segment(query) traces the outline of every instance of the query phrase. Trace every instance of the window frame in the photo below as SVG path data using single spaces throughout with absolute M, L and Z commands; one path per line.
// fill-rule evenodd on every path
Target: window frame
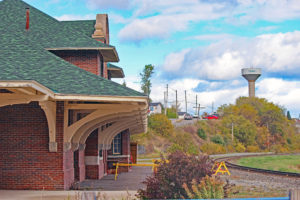
M 122 132 L 118 134 L 114 137 L 114 138 L 112 142 L 112 151 L 113 155 L 122 155 Z M 116 153 L 115 150 L 115 145 L 118 145 L 117 148 L 118 146 L 118 150 Z M 116 143 L 117 141 L 117 144 Z

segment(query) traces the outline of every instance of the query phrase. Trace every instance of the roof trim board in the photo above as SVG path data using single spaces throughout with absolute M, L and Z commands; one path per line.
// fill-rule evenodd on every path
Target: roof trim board
M 99 95 L 87 95 L 69 94 L 65 94 L 55 93 L 46 87 L 35 81 L 1 81 L 0 79 L 0 88 L 7 88 L 5 89 L 14 88 L 26 88 L 30 87 L 46 95 L 55 100 L 59 100 L 80 101 L 103 101 L 128 102 L 138 102 L 147 103 L 148 99 L 146 96 L 129 96 L 125 97 L 123 96 L 119 96 Z

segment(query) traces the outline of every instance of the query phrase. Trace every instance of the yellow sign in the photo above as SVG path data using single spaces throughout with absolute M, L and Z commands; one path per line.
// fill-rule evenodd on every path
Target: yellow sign
M 228 175 L 231 175 L 227 167 L 226 166 L 224 161 L 221 162 L 215 162 L 212 168 L 212 170 L 214 173 L 214 175 L 217 175 L 218 173 L 222 173 L 223 176 L 226 172 Z

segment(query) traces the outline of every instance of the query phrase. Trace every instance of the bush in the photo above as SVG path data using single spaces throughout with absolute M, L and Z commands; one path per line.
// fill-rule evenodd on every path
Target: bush
M 226 153 L 226 152 L 225 148 L 221 145 L 213 143 L 207 143 L 203 144 L 200 148 L 200 149 L 203 153 L 212 154 L 217 154 Z
M 246 149 L 247 152 L 259 152 L 260 150 L 258 146 L 248 146 Z
M 148 124 L 151 129 L 158 134 L 162 136 L 170 136 L 172 134 L 173 130 L 173 126 L 171 122 L 165 115 L 161 114 L 153 114 L 151 115 L 150 115 Z
M 200 181 L 203 177 L 212 175 L 211 169 L 212 163 L 207 156 L 202 155 L 198 155 L 198 157 L 189 155 L 181 152 L 176 152 L 169 155 L 168 158 L 169 162 L 167 163 L 162 157 L 162 161 L 157 168 L 157 172 L 152 175 L 151 177 L 147 177 L 143 183 L 146 184 L 146 190 L 138 190 L 138 197 L 142 199 L 169 199 L 188 198 L 187 194 L 183 187 L 184 183 L 190 184 L 194 178 L 195 179 Z
M 208 139 L 207 138 L 207 136 L 205 132 L 202 128 L 199 128 L 197 131 L 198 136 L 204 140 Z
M 188 198 L 193 199 L 223 199 L 224 197 L 224 192 L 223 185 L 224 183 L 218 178 L 206 176 L 206 177 L 202 179 L 200 183 L 198 184 L 195 179 L 192 182 L 191 189 L 188 187 L 186 183 L 184 183 L 183 187 L 185 190 L 188 196 Z
M 212 137 L 211 140 L 212 142 L 216 144 L 220 144 L 223 145 L 224 143 L 224 141 L 221 135 L 216 135 Z
M 171 153 L 175 152 L 177 150 L 181 151 L 188 154 L 192 154 L 196 155 L 199 154 L 199 148 L 196 146 L 192 137 L 191 134 L 180 131 L 179 131 L 172 135 L 172 137 L 171 142 L 172 140 L 173 144 L 167 151 Z
M 238 152 L 243 153 L 241 152 L 245 152 L 246 149 L 244 145 L 240 143 L 237 143 L 236 147 L 235 145 L 235 150 Z

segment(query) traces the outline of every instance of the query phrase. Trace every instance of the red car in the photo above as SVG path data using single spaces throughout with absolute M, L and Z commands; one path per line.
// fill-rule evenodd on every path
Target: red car
M 207 119 L 219 119 L 219 117 L 215 115 L 209 115 L 205 117 L 202 118 Z

